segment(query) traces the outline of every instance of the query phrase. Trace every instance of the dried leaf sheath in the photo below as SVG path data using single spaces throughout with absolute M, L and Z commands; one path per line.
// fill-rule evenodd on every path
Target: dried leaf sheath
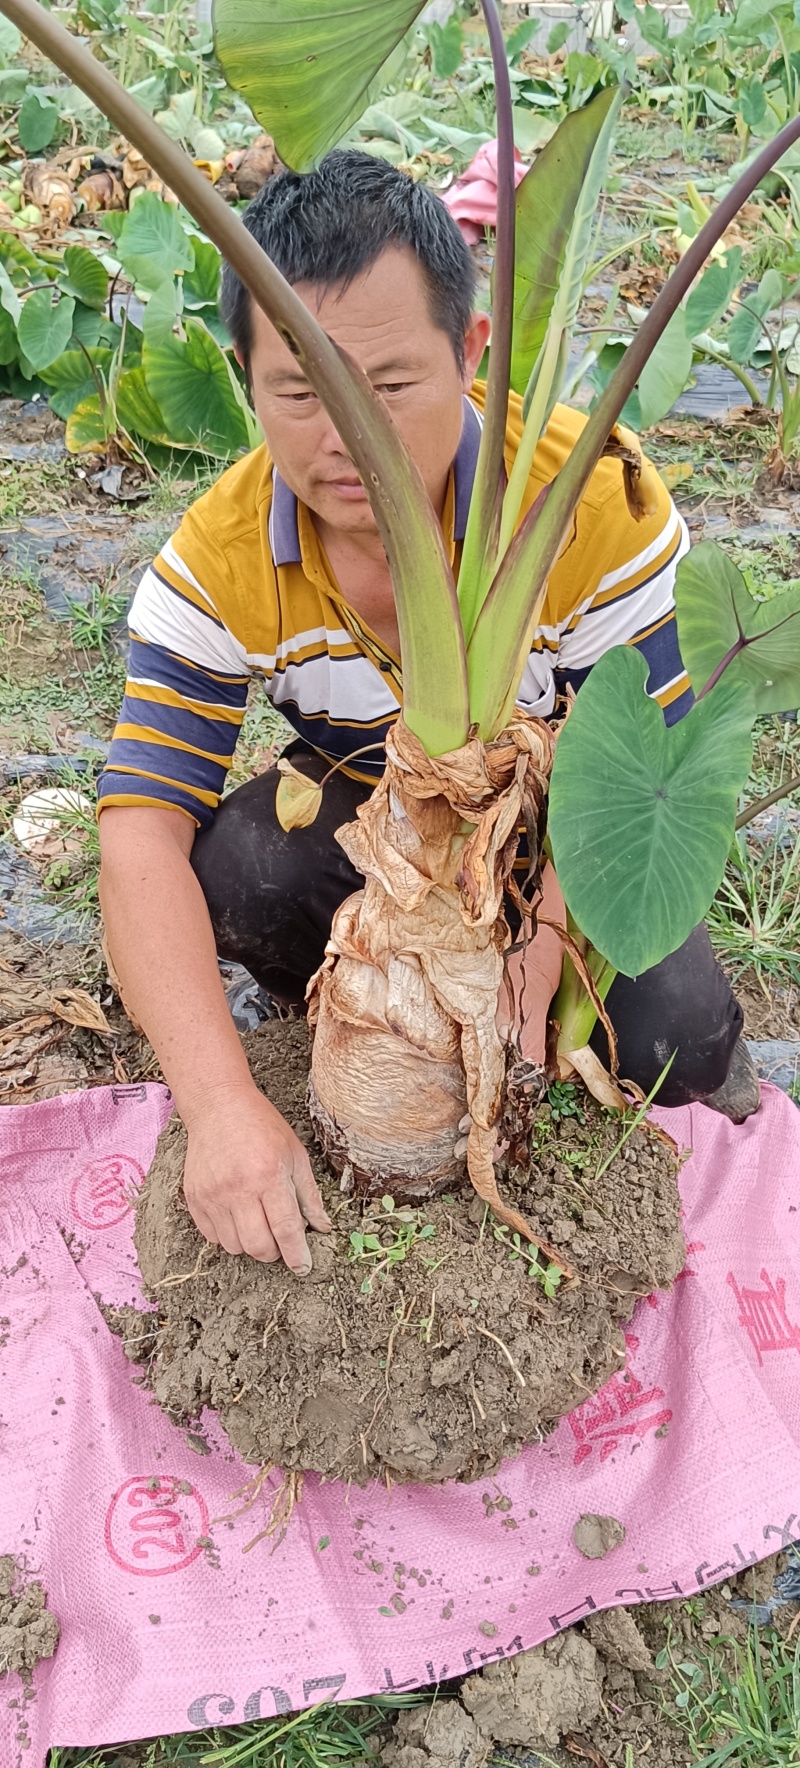
M 450 754 L 431 759 L 400 718 L 387 740 L 387 767 L 381 784 L 336 837 L 366 881 L 364 889 L 349 898 L 335 917 L 325 961 L 309 986 L 309 1017 L 315 1031 L 310 1104 L 317 1128 L 335 1164 L 363 1194 L 393 1186 L 396 1195 L 421 1196 L 454 1181 L 464 1169 L 455 1151 L 460 1117 L 470 1112 L 467 1164 L 472 1183 L 502 1219 L 530 1238 L 524 1222 L 497 1197 L 492 1156 L 506 1053 L 495 1019 L 508 934 L 502 895 L 515 856 L 519 823 L 535 828 L 552 762 L 554 739 L 546 724 L 521 713 L 500 737 L 486 746 L 477 738 Z

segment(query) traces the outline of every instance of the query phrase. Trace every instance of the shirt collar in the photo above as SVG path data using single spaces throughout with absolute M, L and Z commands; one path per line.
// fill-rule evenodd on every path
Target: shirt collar
M 464 395 L 462 431 L 452 470 L 454 498 L 453 536 L 456 541 L 464 540 L 474 480 L 483 419 L 477 407 Z M 269 543 L 275 567 L 302 563 L 297 497 L 273 467 L 273 492 L 269 520 Z

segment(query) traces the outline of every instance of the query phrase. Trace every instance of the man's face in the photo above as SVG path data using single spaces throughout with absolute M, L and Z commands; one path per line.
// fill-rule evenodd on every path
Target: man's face
M 305 283 L 296 284 L 296 293 L 325 330 L 364 371 L 383 398 L 419 470 L 435 508 L 441 512 L 449 470 L 458 447 L 462 424 L 462 394 L 470 385 L 488 339 L 489 323 L 485 315 L 475 314 L 465 341 L 465 371 L 459 369 L 449 336 L 432 321 L 425 277 L 410 249 L 389 246 L 368 270 L 343 290 Z M 259 307 L 253 304 L 250 370 L 255 408 L 278 472 L 302 502 L 334 530 L 355 535 L 375 530 L 374 518 L 360 480 L 334 424 L 290 352 Z

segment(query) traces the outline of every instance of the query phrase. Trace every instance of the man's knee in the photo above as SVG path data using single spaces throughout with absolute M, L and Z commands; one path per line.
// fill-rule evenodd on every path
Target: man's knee
M 620 1073 L 650 1093 L 669 1064 L 657 1096 L 660 1104 L 672 1107 L 708 1097 L 724 1084 L 743 1025 L 743 1013 L 712 951 L 705 926 L 696 928 L 681 948 L 636 980 L 618 976 L 609 992 L 606 1004 L 618 1038 Z M 600 1027 L 596 1027 L 591 1042 L 604 1055 Z

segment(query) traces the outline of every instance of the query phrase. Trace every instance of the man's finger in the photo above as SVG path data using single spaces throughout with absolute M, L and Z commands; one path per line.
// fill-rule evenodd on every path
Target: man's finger
M 217 1242 L 222 1245 L 225 1251 L 235 1256 L 240 1255 L 244 1250 L 234 1221 L 228 1210 L 218 1209 L 213 1212 L 212 1222 Z
M 280 1252 L 260 1199 L 256 1196 L 242 1200 L 233 1206 L 233 1220 L 243 1251 L 261 1262 L 278 1262 Z
M 308 1158 L 304 1151 L 295 1157 L 292 1174 L 292 1179 L 300 1207 L 309 1226 L 320 1232 L 330 1232 L 333 1225 L 327 1213 Z
M 187 1200 L 188 1206 L 193 1219 L 199 1231 L 208 1242 L 213 1245 L 220 1245 L 220 1239 L 213 1221 L 210 1215 L 198 1205 L 193 1205 Z
M 303 1221 L 293 1186 L 289 1180 L 285 1180 L 275 1194 L 263 1198 L 264 1210 L 268 1212 L 269 1227 L 280 1249 L 280 1253 L 287 1266 L 299 1276 L 307 1275 L 312 1270 L 312 1257 L 306 1240 Z

